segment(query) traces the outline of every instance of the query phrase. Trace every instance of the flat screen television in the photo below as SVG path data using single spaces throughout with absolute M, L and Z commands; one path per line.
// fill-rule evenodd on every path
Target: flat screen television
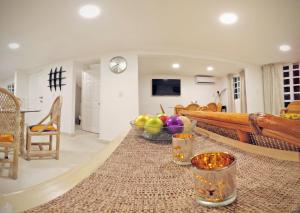
M 152 95 L 155 96 L 180 96 L 181 94 L 181 84 L 180 79 L 152 79 Z

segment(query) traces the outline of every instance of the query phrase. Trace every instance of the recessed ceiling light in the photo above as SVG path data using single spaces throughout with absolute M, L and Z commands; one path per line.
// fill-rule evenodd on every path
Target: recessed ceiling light
M 219 17 L 219 21 L 224 24 L 229 25 L 236 23 L 238 19 L 238 17 L 235 13 L 231 13 L 227 12 L 229 13 L 224 13 Z
M 79 10 L 79 13 L 82 17 L 90 19 L 97 17 L 100 13 L 100 10 L 98 6 L 89 4 L 89 5 L 82 6 Z
M 213 71 L 214 69 L 214 67 L 210 66 L 209 66 L 205 69 L 208 71 Z
M 11 49 L 18 49 L 20 46 L 20 44 L 15 42 L 12 42 L 8 44 L 8 47 Z
M 279 48 L 281 51 L 286 52 L 290 50 L 292 48 L 288 45 L 284 44 L 285 45 L 280 45 Z
M 179 69 L 180 68 L 180 64 L 176 63 L 174 63 L 173 65 L 172 63 L 172 68 L 175 69 Z

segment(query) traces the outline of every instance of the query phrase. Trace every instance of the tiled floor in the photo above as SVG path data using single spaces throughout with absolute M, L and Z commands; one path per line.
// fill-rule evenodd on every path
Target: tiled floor
M 108 142 L 97 140 L 97 135 L 79 130 L 76 130 L 75 136 L 62 135 L 61 144 L 60 160 L 50 159 L 34 160 L 28 161 L 21 158 L 19 160 L 19 166 L 18 179 L 16 180 L 0 177 L 0 195 L 20 191 L 26 188 L 43 182 L 58 176 L 75 167 L 85 163 L 98 153 L 104 149 L 108 144 Z

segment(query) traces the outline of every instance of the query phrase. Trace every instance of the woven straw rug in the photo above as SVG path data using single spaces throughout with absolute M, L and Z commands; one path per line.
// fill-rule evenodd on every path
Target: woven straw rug
M 226 151 L 234 154 L 237 158 L 238 174 L 237 173 L 238 195 L 237 200 L 229 206 L 217 208 L 203 207 L 196 203 L 190 166 L 178 166 L 171 161 L 171 144 L 152 143 L 136 136 L 132 130 L 125 139 L 113 153 L 108 160 L 91 175 L 67 193 L 50 202 L 30 210 L 27 212 L 62 212 L 66 213 L 73 212 L 79 213 L 94 212 L 173 212 L 246 212 L 300 212 L 300 163 L 276 160 L 266 157 L 252 154 L 209 140 L 204 142 L 197 138 L 195 143 L 195 152 L 214 151 Z

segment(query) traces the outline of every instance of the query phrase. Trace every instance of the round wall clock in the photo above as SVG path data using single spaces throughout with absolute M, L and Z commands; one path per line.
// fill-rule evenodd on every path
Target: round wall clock
M 114 73 L 118 74 L 124 72 L 126 70 L 127 66 L 127 62 L 125 58 L 120 56 L 117 56 L 111 59 L 109 64 L 110 70 Z

